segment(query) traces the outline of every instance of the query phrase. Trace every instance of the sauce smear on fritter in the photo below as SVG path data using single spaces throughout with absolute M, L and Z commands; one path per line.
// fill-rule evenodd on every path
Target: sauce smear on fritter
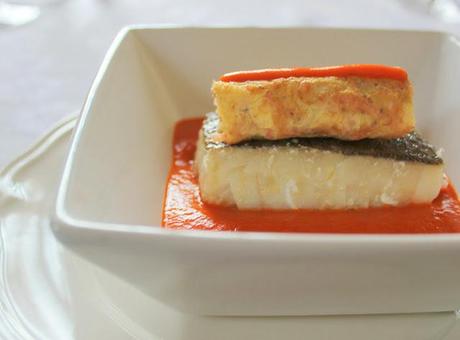
M 300 77 L 353 77 L 376 78 L 382 78 L 393 79 L 402 81 L 406 81 L 408 77 L 407 73 L 403 68 L 390 66 L 374 64 L 352 64 L 348 65 L 310 68 L 306 67 L 271 69 L 266 69 L 247 71 L 241 71 L 223 74 L 219 80 L 227 82 L 236 82 L 272 80 L 281 78 Z
M 166 186 L 163 210 L 162 224 L 164 228 L 187 230 L 244 231 L 275 232 L 330 233 L 377 233 L 386 234 L 417 233 L 455 233 L 460 232 L 460 203 L 456 191 L 450 182 L 446 188 L 442 189 L 438 197 L 430 204 L 348 210 L 263 210 L 239 210 L 233 207 L 222 207 L 205 204 L 200 197 L 198 183 L 192 168 L 198 133 L 202 125 L 203 118 L 181 120 L 176 124 L 173 142 L 173 161 Z

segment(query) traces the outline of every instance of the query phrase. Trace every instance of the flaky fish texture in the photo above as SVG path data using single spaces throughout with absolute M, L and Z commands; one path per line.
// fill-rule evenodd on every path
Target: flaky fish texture
M 231 144 L 250 139 L 266 139 L 273 140 L 294 137 L 308 137 L 325 136 L 348 140 L 357 140 L 367 138 L 395 138 L 400 137 L 414 130 L 415 120 L 413 112 L 412 87 L 409 80 L 405 81 L 381 78 L 377 79 L 357 77 L 293 77 L 264 81 L 229 82 L 219 81 L 213 82 L 212 91 L 220 120 L 218 133 L 214 136 L 215 140 Z
M 226 206 L 236 206 L 240 209 L 352 209 L 385 206 L 398 206 L 416 203 L 429 203 L 438 195 L 443 183 L 443 161 L 436 153 L 433 147 L 414 133 L 392 140 L 378 139 L 380 140 L 343 141 L 332 138 L 297 138 L 273 141 L 263 140 L 245 142 L 233 145 L 213 141 L 211 137 L 217 128 L 218 120 L 216 114 L 209 114 L 200 133 L 194 166 L 198 175 L 201 198 L 207 203 Z

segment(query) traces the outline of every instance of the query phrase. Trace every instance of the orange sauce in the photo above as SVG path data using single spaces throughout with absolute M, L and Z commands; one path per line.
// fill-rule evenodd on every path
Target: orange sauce
M 176 124 L 173 143 L 173 160 L 165 192 L 162 221 L 164 227 L 174 229 L 196 229 L 230 231 L 300 232 L 305 233 L 451 233 L 460 232 L 460 203 L 455 190 L 451 184 L 440 192 L 439 196 L 430 204 L 420 205 L 411 205 L 403 207 L 387 207 L 351 210 L 264 210 L 263 212 L 255 210 L 239 210 L 233 207 L 222 207 L 205 204 L 200 197 L 198 184 L 193 172 L 192 167 L 198 132 L 202 123 L 202 118 L 181 120 Z
M 262 80 L 271 80 L 279 78 L 300 77 L 327 77 L 331 76 L 340 77 L 348 77 L 353 76 L 371 78 L 385 78 L 403 81 L 407 80 L 408 76 L 406 71 L 402 68 L 382 65 L 368 64 L 354 64 L 350 65 L 310 68 L 303 67 L 295 68 L 267 69 L 248 71 L 243 71 L 228 73 L 220 77 L 220 81 L 231 82 L 240 82 Z

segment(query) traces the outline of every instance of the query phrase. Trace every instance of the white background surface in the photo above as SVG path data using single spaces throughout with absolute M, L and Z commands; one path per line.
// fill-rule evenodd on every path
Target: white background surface
M 257 1 L 243 0 L 221 1 L 176 1 L 158 0 L 154 1 L 126 0 L 54 0 L 41 7 L 41 15 L 35 22 L 19 27 L 0 27 L 0 167 L 2 167 L 41 135 L 57 120 L 79 110 L 105 52 L 117 32 L 125 25 L 137 23 L 189 25 L 302 26 L 401 28 L 431 29 L 460 32 L 460 24 L 443 22 L 430 8 L 431 0 L 367 1 L 363 0 L 345 1 L 336 0 L 314 1 Z
M 115 35 L 124 25 L 137 23 L 186 25 L 203 26 L 207 25 L 306 26 L 397 28 L 437 29 L 460 34 L 460 23 L 445 23 L 429 11 L 430 0 L 410 0 L 368 1 L 364 0 L 342 1 L 338 0 L 308 1 L 260 1 L 238 0 L 216 1 L 198 1 L 82 0 L 56 0 L 41 8 L 42 12 L 38 20 L 21 27 L 0 27 L 0 168 L 26 148 L 58 120 L 79 110 L 105 52 Z M 81 304 L 95 305 L 100 295 L 97 290 L 95 295 L 83 295 Z M 76 320 L 84 324 L 92 324 L 96 329 L 100 320 Z M 460 339 L 460 326 L 450 335 L 449 339 Z M 117 308 L 104 305 L 100 308 L 108 308 L 113 319 L 113 311 L 120 312 Z M 80 280 L 88 285 L 88 274 L 84 272 Z M 46 300 L 50 302 L 49 296 L 37 296 Z M 33 260 L 26 263 L 34 265 Z M 18 291 L 19 297 L 24 295 Z

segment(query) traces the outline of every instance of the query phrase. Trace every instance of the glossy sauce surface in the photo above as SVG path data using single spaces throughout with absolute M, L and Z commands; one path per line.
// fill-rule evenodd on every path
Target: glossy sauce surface
M 460 203 L 454 188 L 451 184 L 441 191 L 440 195 L 429 205 L 413 205 L 402 207 L 387 207 L 351 210 L 324 210 L 320 211 L 306 210 L 285 210 L 241 211 L 233 207 L 222 207 L 205 204 L 200 198 L 198 184 L 193 172 L 192 167 L 198 132 L 202 123 L 202 118 L 180 120 L 175 127 L 173 143 L 173 160 L 165 192 L 162 221 L 162 225 L 167 228 L 178 229 L 196 229 L 230 231 L 257 231 L 319 233 L 451 233 L 460 232 Z
M 299 77 L 327 77 L 331 76 L 340 77 L 352 77 L 350 76 L 373 78 L 385 78 L 403 81 L 407 80 L 408 76 L 406 71 L 399 67 L 388 66 L 384 65 L 366 64 L 355 64 L 349 65 L 311 68 L 303 67 L 295 68 L 267 69 L 247 71 L 243 71 L 228 73 L 221 76 L 219 80 L 226 82 L 239 82 L 263 80 L 271 80 L 280 78 Z

